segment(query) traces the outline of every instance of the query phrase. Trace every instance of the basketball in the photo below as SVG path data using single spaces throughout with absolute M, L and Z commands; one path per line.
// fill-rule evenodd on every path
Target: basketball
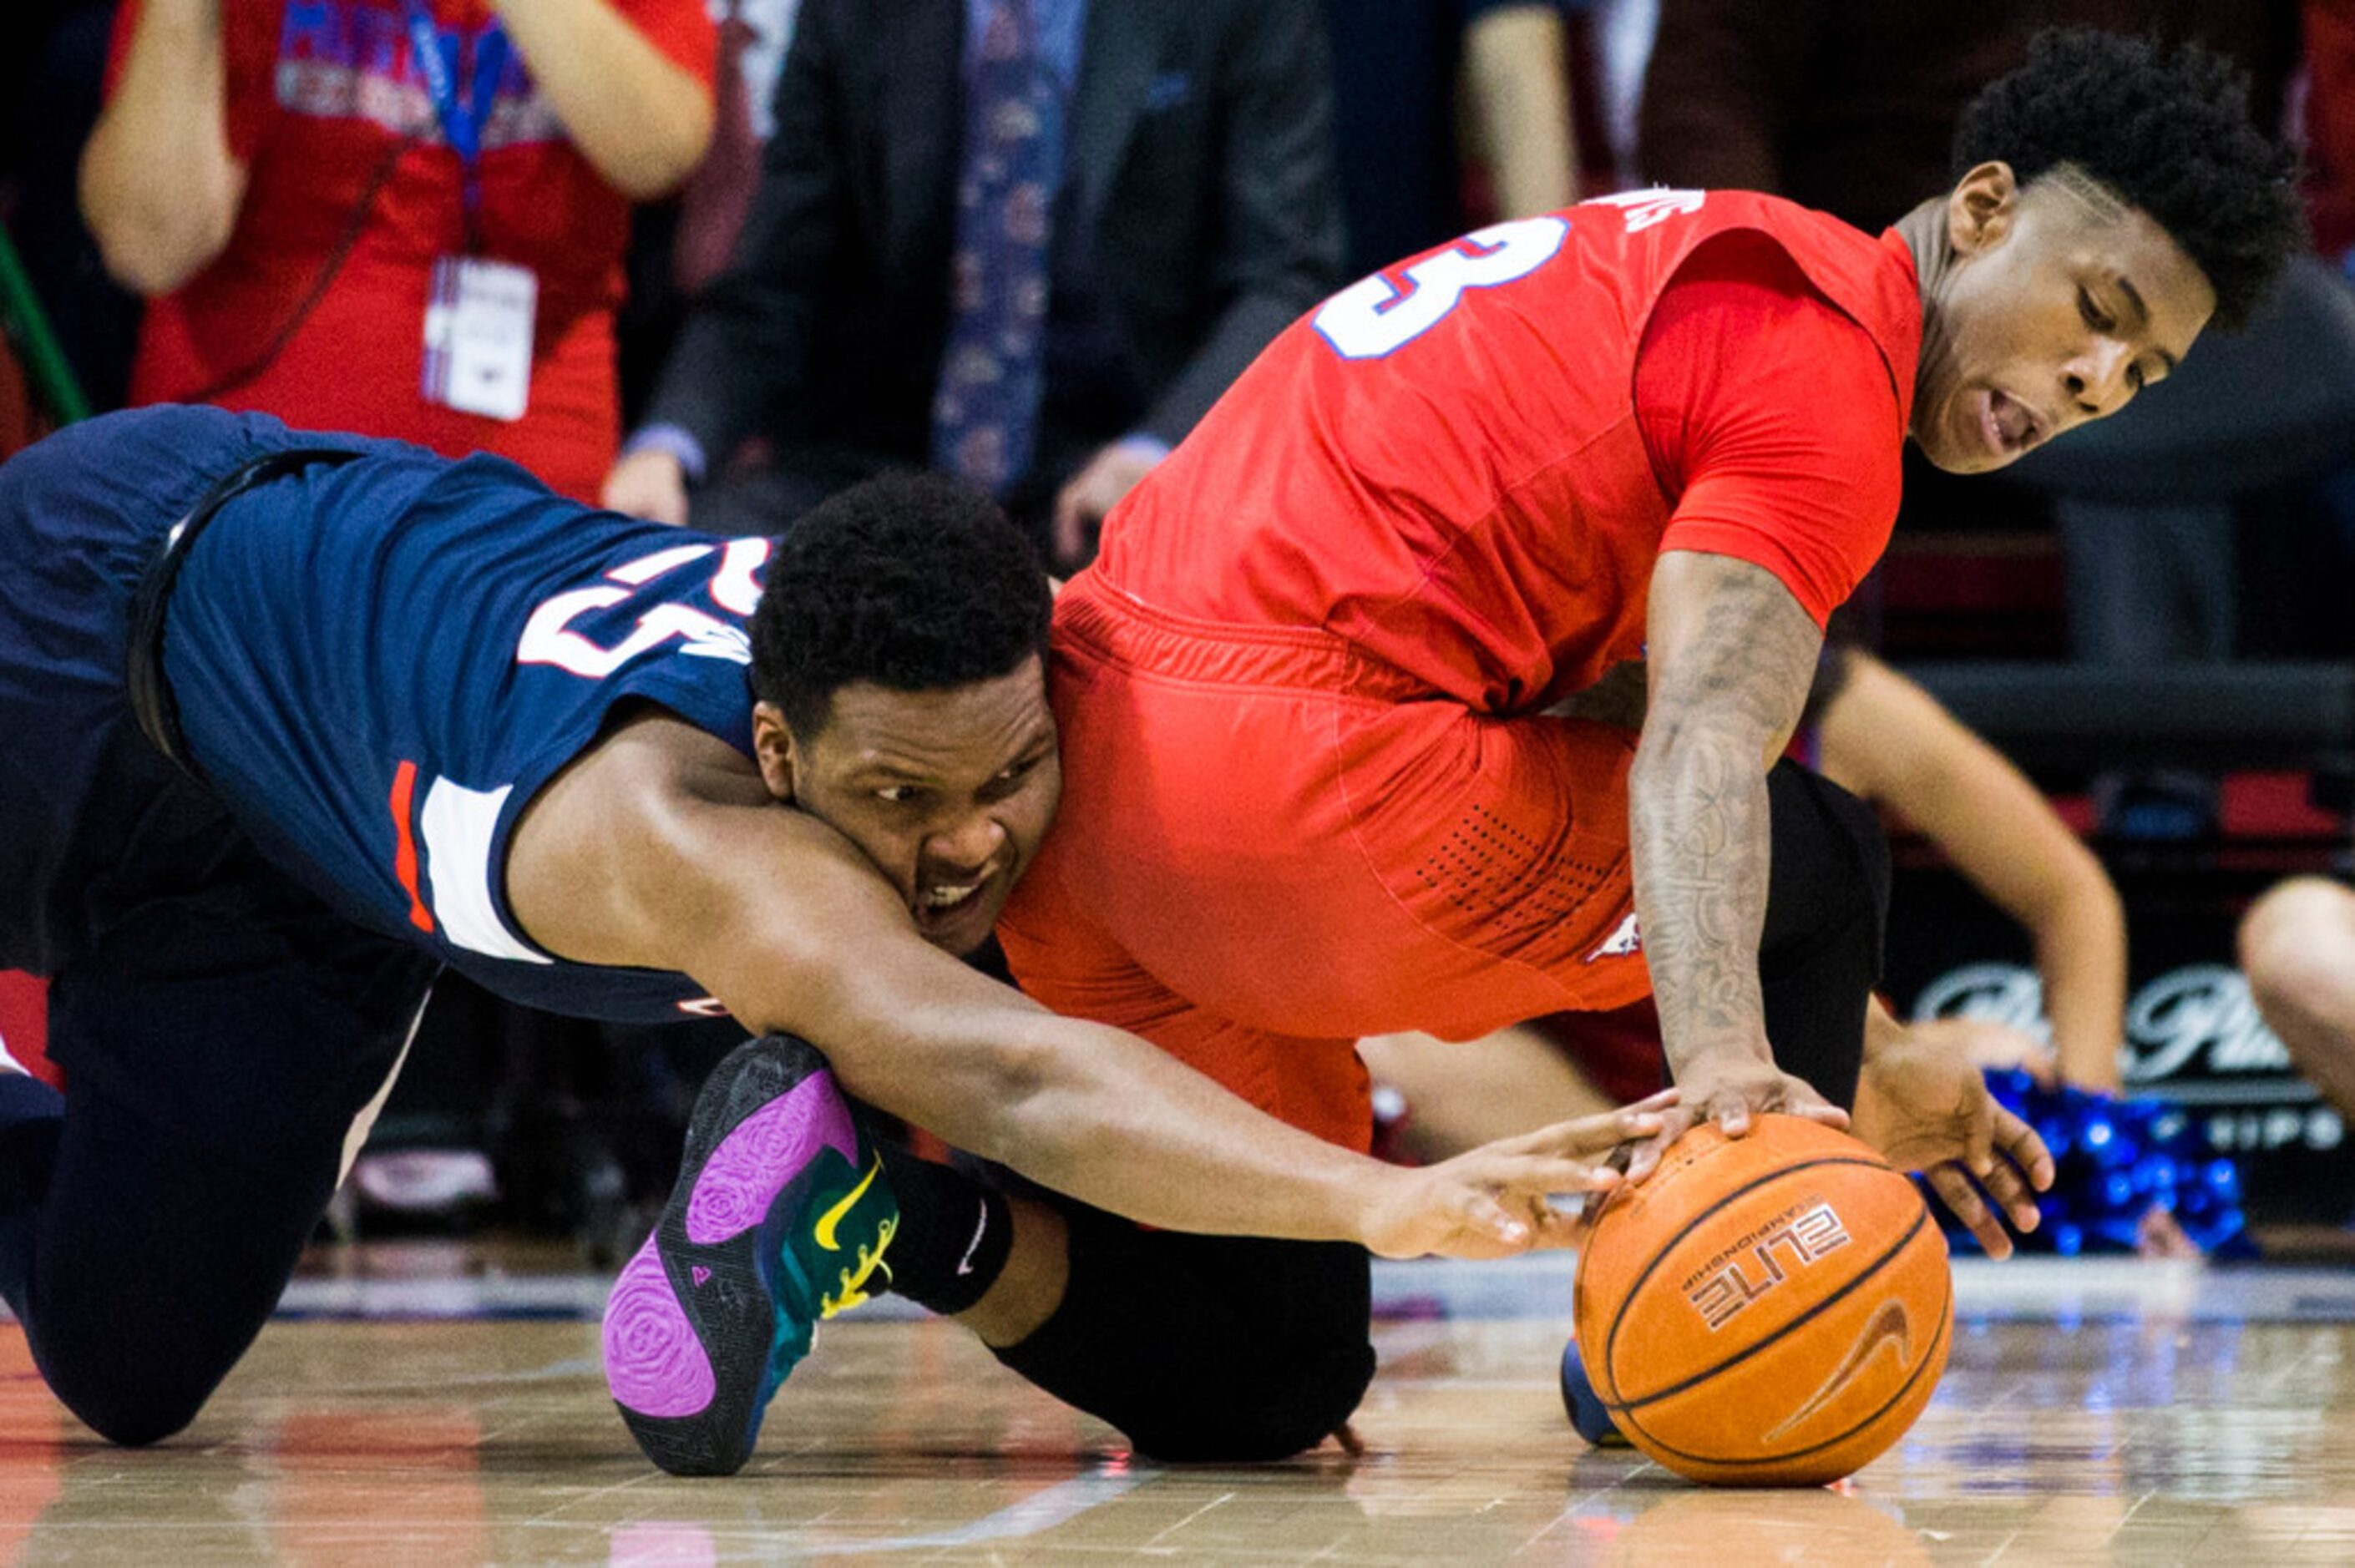
M 1949 1352 L 1954 1298 L 1945 1242 L 1912 1182 L 1857 1139 L 1797 1118 L 1766 1115 L 1738 1140 L 1704 1123 L 1676 1141 L 1648 1181 L 1616 1192 L 1600 1213 L 1581 1256 L 1573 1295 L 1577 1333 L 1588 1375 L 1621 1430 L 1646 1455 L 1688 1479 L 1728 1486 L 1807 1486 L 1838 1479 L 1871 1461 L 1909 1428 L 1934 1390 Z

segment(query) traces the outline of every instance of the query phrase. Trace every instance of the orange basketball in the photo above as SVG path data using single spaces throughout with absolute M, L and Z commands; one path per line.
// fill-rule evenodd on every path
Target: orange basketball
M 1678 1139 L 1646 1182 L 1619 1191 L 1603 1208 L 1580 1258 L 1573 1299 L 1580 1350 L 1589 1377 L 1623 1432 L 1649 1457 L 1693 1481 L 1745 1486 L 1821 1484 L 1850 1474 L 1889 1448 L 1924 1408 L 1947 1360 L 1954 1297 L 1945 1242 L 1911 1181 L 1856 1139 L 1796 1118 L 1767 1115 L 1739 1140 L 1706 1123 Z

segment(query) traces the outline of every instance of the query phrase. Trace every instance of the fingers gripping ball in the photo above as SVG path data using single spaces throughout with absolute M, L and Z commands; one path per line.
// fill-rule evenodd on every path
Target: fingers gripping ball
M 1707 1123 L 1679 1138 L 1647 1181 L 1619 1190 L 1601 1212 L 1581 1256 L 1574 1294 L 1577 1335 L 1588 1376 L 1619 1429 L 1647 1456 L 1689 1480 L 1744 1486 L 1821 1484 L 1852 1473 L 1891 1446 L 1924 1408 L 1947 1360 L 1953 1316 L 1952 1281 L 1945 1240 L 1911 1182 L 1856 1139 L 1796 1118 L 1764 1115 L 1747 1138 L 1730 1139 Z

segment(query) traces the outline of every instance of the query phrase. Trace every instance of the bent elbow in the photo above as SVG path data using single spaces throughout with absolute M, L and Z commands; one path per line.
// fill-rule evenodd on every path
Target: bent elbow
M 978 1113 L 967 1132 L 969 1153 L 1018 1168 L 1027 1163 L 1025 1153 L 1036 1153 L 1043 1121 L 1053 1114 L 1041 1107 L 1055 1076 L 1052 1050 L 1029 1039 L 1004 1039 L 979 1046 L 973 1058 L 972 1108 Z
M 2122 898 L 2098 859 L 2088 847 L 2073 836 L 2067 838 L 2041 895 L 2032 897 L 2020 917 L 2024 923 L 2062 938 L 2109 936 L 2125 930 L 2125 913 Z
M 198 197 L 109 192 L 85 177 L 80 206 L 108 274 L 123 286 L 149 299 L 172 292 L 205 270 L 226 249 L 235 225 L 235 204 L 208 203 Z
M 218 247 L 191 246 L 149 228 L 133 228 L 96 234 L 102 265 L 112 279 L 126 289 L 150 299 L 171 293 L 197 274 L 218 255 Z

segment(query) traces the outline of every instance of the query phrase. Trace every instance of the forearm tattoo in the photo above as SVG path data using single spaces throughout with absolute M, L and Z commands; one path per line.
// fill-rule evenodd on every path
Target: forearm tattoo
M 1695 557 L 1705 561 L 1702 596 L 1673 648 L 1652 645 L 1657 677 L 1631 777 L 1631 833 L 1635 887 L 1642 935 L 1672 1073 L 1710 1045 L 1764 1042 L 1763 1004 L 1757 967 L 1770 865 L 1766 750 L 1788 735 L 1810 684 L 1821 637 L 1812 620 L 1778 581 L 1763 568 L 1726 557 Z

